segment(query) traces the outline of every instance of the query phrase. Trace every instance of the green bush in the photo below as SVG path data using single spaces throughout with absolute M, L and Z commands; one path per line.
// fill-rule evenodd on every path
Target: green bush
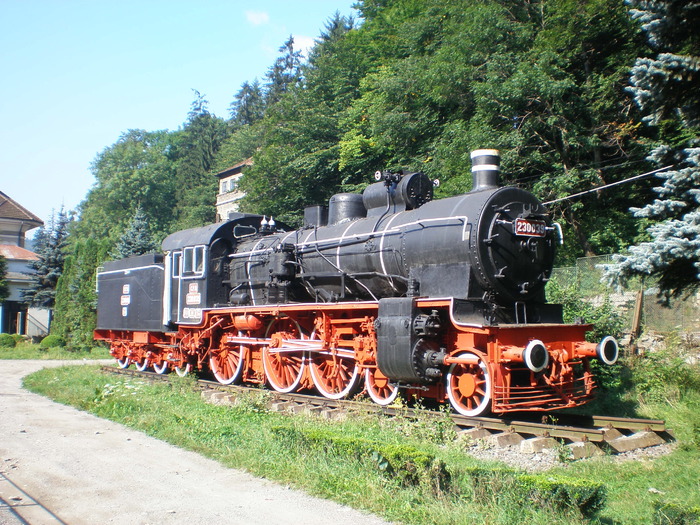
M 397 478 L 405 485 L 415 485 L 425 480 L 436 490 L 446 490 L 450 477 L 443 462 L 438 460 L 434 456 L 409 445 L 402 445 L 380 443 L 365 439 L 345 436 L 321 429 L 300 429 L 284 426 L 279 426 L 271 428 L 279 441 L 291 447 L 298 447 L 303 450 L 310 449 L 329 454 L 340 456 L 354 457 L 372 464 L 384 474 Z
M 65 347 L 66 343 L 60 336 L 54 335 L 47 335 L 41 342 L 39 346 L 43 349 L 46 349 L 58 347 Z
M 597 514 L 605 506 L 606 496 L 606 488 L 603 484 L 572 478 L 555 477 L 540 475 L 520 475 L 518 479 L 523 489 L 534 502 L 543 505 L 549 504 L 562 509 L 571 508 L 578 509 L 584 517 L 590 518 Z
M 657 502 L 654 505 L 653 525 L 691 525 L 700 524 L 700 508 L 696 507 L 690 507 L 678 504 Z
M 25 336 L 24 336 L 20 334 L 12 334 L 12 336 L 16 343 L 20 343 L 24 341 L 25 341 Z
M 1 334 L 0 335 L 0 347 L 7 348 L 13 348 L 16 346 L 16 342 L 14 338 L 11 334 L 3 333 Z
M 562 304 L 564 312 L 564 319 L 568 324 L 581 320 L 594 325 L 593 330 L 587 333 L 587 339 L 592 342 L 597 342 L 607 335 L 611 335 L 619 339 L 625 327 L 625 322 L 623 318 L 608 300 L 607 296 L 603 303 L 597 307 L 583 298 L 576 284 L 568 285 L 562 285 L 553 280 L 548 283 L 546 291 L 548 302 Z
M 574 478 L 554 477 L 543 474 L 523 474 L 509 468 L 496 468 L 474 467 L 464 472 L 470 478 L 476 496 L 483 499 L 494 493 L 515 493 L 519 499 L 538 506 L 550 506 L 557 509 L 577 509 L 585 518 L 590 518 L 596 515 L 605 506 L 606 498 L 606 487 L 602 484 Z

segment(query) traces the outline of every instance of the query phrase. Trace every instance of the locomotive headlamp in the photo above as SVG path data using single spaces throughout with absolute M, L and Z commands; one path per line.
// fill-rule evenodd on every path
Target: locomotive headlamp
M 532 371 L 536 373 L 540 372 L 546 368 L 549 363 L 549 354 L 543 342 L 535 339 L 529 342 L 523 353 L 523 360 L 528 368 Z
M 599 360 L 608 365 L 612 365 L 616 363 L 619 355 L 619 347 L 615 338 L 611 336 L 605 336 L 596 347 L 596 353 Z

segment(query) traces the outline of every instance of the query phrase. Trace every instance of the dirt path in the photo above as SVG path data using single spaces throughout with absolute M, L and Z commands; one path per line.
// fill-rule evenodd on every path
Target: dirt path
M 305 494 L 221 465 L 191 452 L 185 451 L 122 426 L 53 402 L 21 388 L 21 377 L 44 367 L 65 364 L 57 361 L 0 361 L 0 509 L 3 500 L 30 525 L 57 524 L 81 525 L 108 524 L 298 524 L 369 525 L 386 523 L 378 518 L 331 502 L 314 498 Z M 0 523 L 14 523 L 6 508 L 0 515 Z

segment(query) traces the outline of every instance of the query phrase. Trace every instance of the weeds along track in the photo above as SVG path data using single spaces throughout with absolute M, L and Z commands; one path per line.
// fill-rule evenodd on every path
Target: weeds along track
M 659 445 L 674 441 L 674 435 L 666 428 L 664 420 L 612 417 L 593 415 L 580 415 L 565 413 L 523 413 L 517 420 L 510 417 L 466 417 L 458 414 L 426 408 L 413 408 L 405 406 L 381 406 L 368 401 L 334 400 L 312 395 L 293 393 L 285 394 L 265 389 L 265 393 L 269 398 L 268 406 L 271 410 L 289 413 L 302 413 L 330 419 L 341 419 L 358 412 L 413 419 L 444 420 L 448 418 L 453 422 L 459 435 L 464 439 L 483 440 L 494 447 L 512 447 L 516 444 L 524 454 L 565 445 L 572 451 L 573 460 L 597 455 L 622 453 Z M 223 385 L 215 381 L 197 379 L 195 388 L 199 389 L 207 402 L 222 405 L 235 405 L 238 396 L 244 393 L 261 392 L 261 388 L 232 385 Z M 141 378 L 152 382 L 167 381 L 169 376 L 104 365 L 101 370 L 105 373 Z

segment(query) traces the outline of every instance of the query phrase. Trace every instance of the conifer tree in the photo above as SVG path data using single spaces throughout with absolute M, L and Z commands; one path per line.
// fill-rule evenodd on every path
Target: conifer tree
M 663 185 L 655 189 L 659 197 L 642 208 L 632 208 L 634 216 L 656 221 L 648 230 L 652 240 L 631 247 L 629 255 L 618 259 L 618 263 L 611 273 L 623 278 L 640 274 L 658 277 L 661 294 L 668 299 L 700 288 L 700 175 L 700 32 L 700 2 L 688 2 L 684 0 L 631 0 L 633 17 L 641 22 L 650 46 L 658 54 L 650 58 L 638 58 L 632 70 L 630 90 L 639 106 L 645 114 L 644 121 L 658 131 L 659 145 L 652 150 L 649 159 L 659 167 L 672 166 L 658 175 L 663 181 Z
M 240 90 L 235 96 L 233 101 L 230 106 L 231 120 L 232 124 L 238 127 L 246 125 L 250 125 L 262 119 L 264 115 L 265 108 L 263 92 L 257 77 L 252 83 L 245 81 L 242 85 Z
M 9 288 L 6 280 L 7 268 L 7 262 L 5 258 L 0 254 L 0 302 L 4 301 L 9 295 Z
M 275 62 L 266 75 L 268 82 L 266 86 L 266 94 L 265 103 L 268 105 L 274 104 L 280 100 L 282 96 L 301 81 L 301 67 L 302 55 L 301 51 L 295 51 L 294 46 L 294 38 L 290 35 L 289 39 L 278 49 L 282 54 Z
M 157 251 L 157 245 L 153 239 L 149 226 L 148 217 L 139 205 L 130 223 L 128 228 L 122 235 L 116 245 L 114 256 L 119 259 L 137 255 L 141 255 Z
M 30 263 L 30 268 L 35 271 L 32 275 L 32 284 L 30 288 L 22 292 L 24 302 L 32 306 L 48 308 L 53 308 L 55 303 L 56 287 L 59 279 L 63 272 L 67 247 L 68 227 L 71 220 L 62 206 L 57 215 L 52 214 L 47 230 L 42 227 L 35 238 L 35 247 L 38 259 Z

